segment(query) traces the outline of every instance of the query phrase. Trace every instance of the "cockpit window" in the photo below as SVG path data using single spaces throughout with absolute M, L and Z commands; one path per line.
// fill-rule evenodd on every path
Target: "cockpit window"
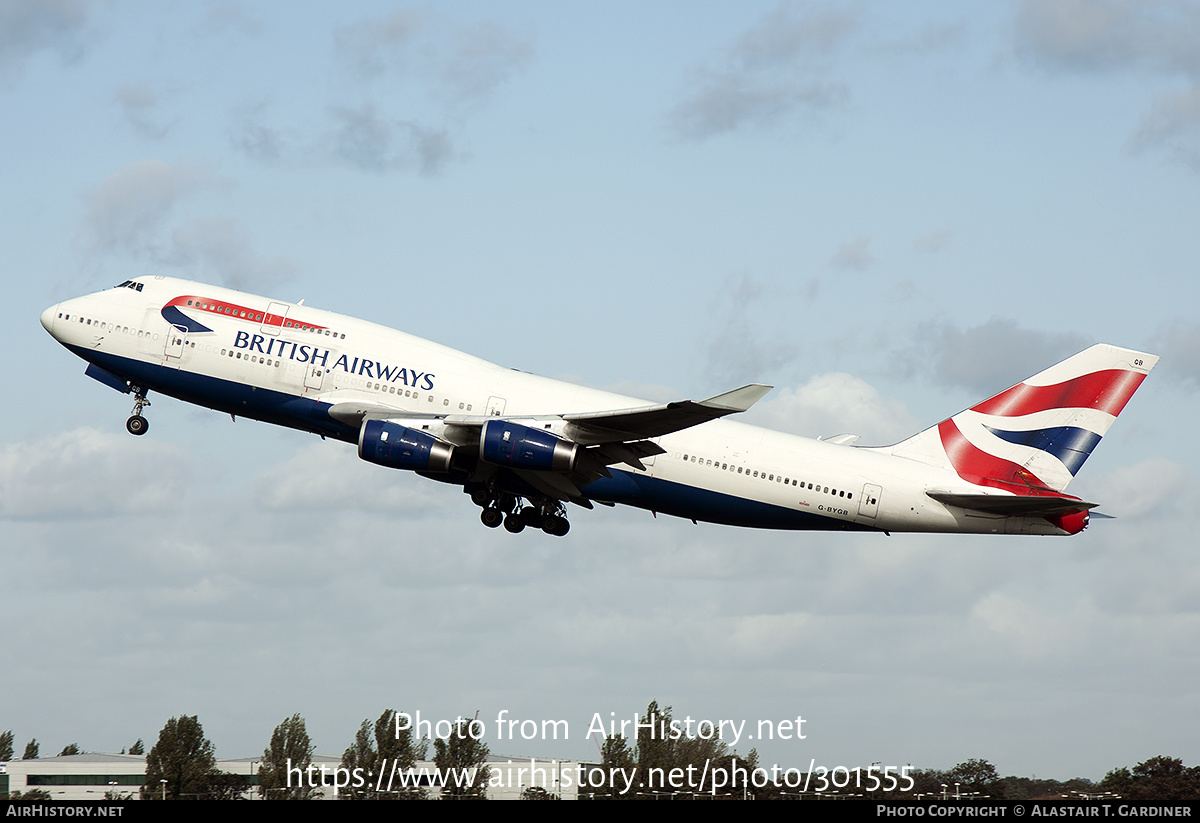
M 126 280 L 113 288 L 129 288 L 141 292 L 144 284 L 135 282 L 131 280 Z

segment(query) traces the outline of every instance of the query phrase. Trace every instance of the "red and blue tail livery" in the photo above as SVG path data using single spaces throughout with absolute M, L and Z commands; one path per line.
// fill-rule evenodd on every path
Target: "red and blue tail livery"
M 568 532 L 567 508 L 623 504 L 692 520 L 733 526 L 776 529 L 1039 534 L 1074 534 L 1086 527 L 1091 504 L 1064 491 L 1158 360 L 1156 356 L 1106 345 L 1096 345 L 892 447 L 855 447 L 853 435 L 815 441 L 730 421 L 771 389 L 754 383 L 704 399 L 655 404 L 508 369 L 390 328 L 294 303 L 166 277 L 148 275 L 46 309 L 40 322 L 57 341 L 88 363 L 85 374 L 135 399 L 126 429 L 141 436 L 149 427 L 143 413 L 151 391 L 226 413 L 266 421 L 353 444 L 371 471 L 402 471 L 461 488 L 480 509 L 482 523 L 516 533 L 530 528 L 561 537 Z
M 1052 506 L 1051 499 L 1076 502 L 1079 527 L 1086 525 L 1086 510 L 1078 500 L 1063 493 L 1159 358 L 1154 355 L 1098 344 L 956 415 L 894 447 L 892 453 L 953 470 L 961 480 L 985 490 L 995 489 L 1021 497 L 1042 499 L 1036 502 L 1025 500 L 1025 505 Z M 1002 501 L 979 494 L 977 506 L 1019 507 L 1022 501 Z M 955 493 L 943 492 L 942 499 L 955 499 Z M 956 498 L 963 503 L 968 499 L 960 492 Z

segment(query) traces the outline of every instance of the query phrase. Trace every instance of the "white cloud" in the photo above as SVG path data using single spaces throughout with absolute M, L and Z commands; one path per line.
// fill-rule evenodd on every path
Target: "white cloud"
M 172 232 L 169 249 L 163 255 L 171 265 L 207 281 L 221 283 L 238 289 L 270 289 L 292 278 L 295 272 L 293 264 L 285 258 L 265 258 L 256 251 L 247 232 L 239 222 L 221 216 L 190 219 Z
M 242 222 L 223 216 L 194 216 L 198 197 L 221 183 L 205 170 L 152 159 L 134 162 L 109 175 L 88 197 L 87 210 L 80 236 L 89 255 L 100 260 L 111 255 L 155 266 L 167 266 L 237 288 L 269 288 L 291 278 L 295 266 L 285 258 L 272 258 L 259 254 Z
M 1160 334 L 1162 358 L 1159 368 L 1168 374 L 1180 377 L 1193 386 L 1200 384 L 1200 325 L 1190 320 L 1178 320 L 1167 325 Z
M 450 95 L 461 102 L 484 101 L 500 86 L 509 80 L 530 62 L 533 52 L 532 42 L 490 21 L 484 21 L 459 33 L 452 45 L 452 53 L 445 59 L 441 72 L 441 82 Z
M 127 120 L 135 131 L 143 137 L 157 140 L 165 138 L 175 123 L 165 117 L 160 106 L 162 95 L 144 86 L 124 85 L 116 91 L 115 98 Z
M 354 447 L 341 443 L 325 442 L 306 447 L 294 456 L 263 471 L 256 480 L 257 497 L 267 509 L 308 511 L 325 510 L 341 512 L 364 511 L 411 515 L 442 507 L 447 501 L 434 482 L 407 472 L 389 469 L 360 460 Z M 462 494 L 463 514 L 472 514 L 466 496 Z
M 56 434 L 38 442 L 4 444 L 0 449 L 0 516 L 9 519 L 57 520 L 62 518 L 103 517 L 164 511 L 178 507 L 190 474 L 189 459 L 176 448 L 142 438 L 85 428 Z
M 914 248 L 917 252 L 925 254 L 933 254 L 942 251 L 950 242 L 953 236 L 951 231 L 946 228 L 940 228 L 918 237 L 914 242 Z
M 1153 458 L 1098 476 L 1087 476 L 1089 490 L 1094 490 L 1095 499 L 1105 504 L 1103 510 L 1107 514 L 1128 518 L 1141 518 L 1152 514 L 1161 515 L 1164 509 L 1176 509 L 1192 498 L 1187 470 L 1181 465 L 1164 458 Z
M 340 58 L 364 80 L 373 81 L 388 75 L 408 81 L 416 80 L 422 90 L 436 99 L 456 103 L 483 102 L 530 62 L 533 52 L 531 40 L 489 20 L 464 27 L 425 10 L 402 9 L 380 18 L 369 19 L 341 28 L 335 33 L 336 50 Z
M 400 71 L 407 69 L 413 58 L 418 40 L 432 23 L 429 12 L 409 9 L 400 9 L 385 17 L 361 21 L 341 28 L 335 34 L 336 49 L 340 57 L 365 78 L 375 78 L 389 69 Z
M 842 103 L 849 96 L 845 84 L 827 78 L 828 64 L 859 26 L 859 15 L 855 9 L 833 8 L 818 9 L 790 3 L 783 3 L 741 34 L 726 51 L 723 68 L 707 68 L 697 71 L 690 90 L 670 114 L 671 128 L 680 139 L 700 140 L 745 128 L 768 128 L 805 114 L 813 114 Z
M 863 435 L 862 445 L 891 443 L 915 433 L 920 426 L 901 401 L 883 397 L 878 391 L 861 379 L 842 373 L 820 374 L 795 389 L 776 389 L 747 414 L 747 418 L 767 427 L 811 437 L 849 433 Z
M 91 0 L 37 0 L 37 2 L 7 2 L 0 4 L 0 76 L 14 76 L 22 71 L 24 62 L 41 51 L 55 52 L 64 63 L 72 62 L 80 58 L 86 50 L 93 35 L 89 34 L 89 16 L 96 3 Z
M 1145 68 L 1200 77 L 1200 7 L 1184 0 L 1025 0 L 1016 13 L 1016 31 L 1019 48 L 1030 58 L 1049 67 L 1088 71 Z
M 712 322 L 705 327 L 708 342 L 707 373 L 724 383 L 734 383 L 767 374 L 793 358 L 797 350 L 793 343 L 764 331 L 760 319 L 759 304 L 775 296 L 754 277 L 745 274 L 727 279 L 718 293 L 712 313 Z
M 830 261 L 833 268 L 842 271 L 855 271 L 862 272 L 874 265 L 875 260 L 870 250 L 870 242 L 868 238 L 862 237 L 841 245 Z
M 97 253 L 119 252 L 133 254 L 153 254 L 161 242 L 160 231 L 179 203 L 213 182 L 204 170 L 183 166 L 173 166 L 159 159 L 150 159 L 131 163 L 108 176 L 88 197 L 83 234 L 90 249 Z
M 1045 68 L 1084 72 L 1148 72 L 1170 78 L 1183 78 L 1191 85 L 1186 91 L 1163 94 L 1153 101 L 1129 141 L 1132 151 L 1164 150 L 1172 159 L 1200 170 L 1200 6 L 1185 0 L 1025 0 L 1017 12 L 1015 29 L 1017 49 L 1029 59 Z
M 1144 116 L 1138 129 L 1130 138 L 1130 147 L 1136 151 L 1163 147 L 1176 161 L 1200 170 L 1200 84 L 1181 93 L 1164 95 L 1154 101 L 1150 109 Z
M 930 374 L 937 382 L 950 386 L 963 386 L 982 393 L 995 394 L 1086 348 L 1093 341 L 1071 332 L 1049 333 L 1022 329 L 1016 321 L 1002 318 L 993 318 L 984 323 L 967 329 L 959 329 L 944 321 L 936 321 L 924 324 L 918 329 L 914 349 L 900 359 L 908 361 L 908 371 L 924 371 L 931 368 Z
M 423 126 L 415 122 L 391 119 L 377 113 L 374 106 L 367 104 L 356 108 L 337 107 L 333 112 L 338 125 L 330 138 L 334 153 L 343 160 L 364 171 L 379 173 L 395 169 L 414 168 L 426 174 L 434 174 L 460 155 L 454 148 L 448 131 Z

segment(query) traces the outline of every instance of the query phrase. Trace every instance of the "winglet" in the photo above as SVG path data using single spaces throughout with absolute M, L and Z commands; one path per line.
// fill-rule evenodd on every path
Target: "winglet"
M 769 392 L 774 387 L 761 384 L 751 384 L 713 397 L 699 402 L 698 405 L 725 410 L 726 408 L 731 413 L 743 412 L 747 410 Z

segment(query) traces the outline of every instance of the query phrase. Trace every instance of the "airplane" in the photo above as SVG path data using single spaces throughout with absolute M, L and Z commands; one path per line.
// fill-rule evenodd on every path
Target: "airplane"
M 895 445 L 859 447 L 853 434 L 813 440 L 725 420 L 757 403 L 772 387 L 754 383 L 702 400 L 655 404 L 513 370 L 390 328 L 303 305 L 181 279 L 149 275 L 47 308 L 40 323 L 58 342 L 88 363 L 84 374 L 135 399 L 126 430 L 144 436 L 150 391 L 229 414 L 289 427 L 356 445 L 362 460 L 462 487 L 479 508 L 482 523 L 517 533 L 529 526 L 560 537 L 569 532 L 565 506 L 626 505 L 697 521 L 764 529 L 1067 535 L 1082 532 L 1095 505 L 1064 491 L 1159 358 L 1155 355 L 1098 344 Z

